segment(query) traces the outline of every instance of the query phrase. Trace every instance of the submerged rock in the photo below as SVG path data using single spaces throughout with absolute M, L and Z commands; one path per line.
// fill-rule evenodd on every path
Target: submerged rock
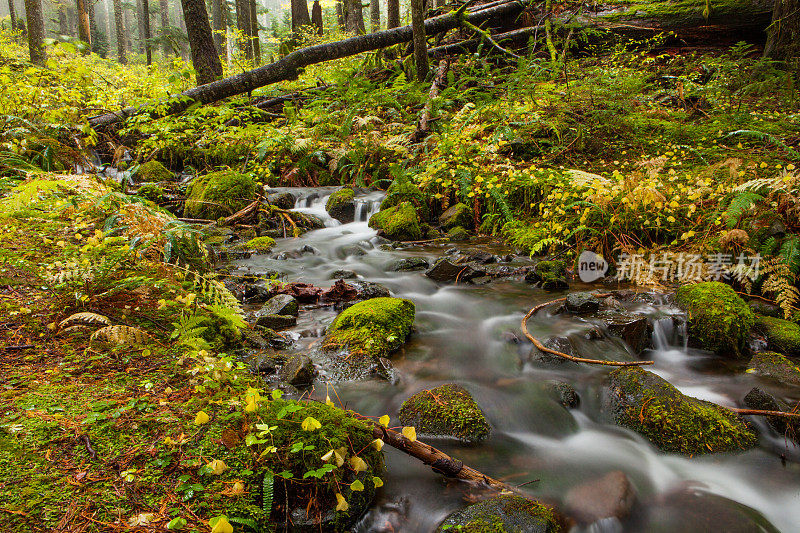
M 551 380 L 546 383 L 546 388 L 550 394 L 552 396 L 564 407 L 570 409 L 577 408 L 580 404 L 580 398 L 574 387 L 565 381 Z
M 184 217 L 188 218 L 216 220 L 221 217 L 230 216 L 246 206 L 255 196 L 257 185 L 251 176 L 232 171 L 220 171 L 196 177 L 188 187 L 184 211 Z
M 761 352 L 755 354 L 748 364 L 748 372 L 772 378 L 788 385 L 800 386 L 800 368 L 795 364 L 784 356 L 778 353 L 772 352 Z
M 623 471 L 613 471 L 601 477 L 587 481 L 569 490 L 565 497 L 564 502 L 571 515 L 581 522 L 586 523 L 591 523 L 604 518 L 625 518 L 629 513 L 636 499 L 636 491 Z
M 312 361 L 307 355 L 297 355 L 290 358 L 282 367 L 280 373 L 281 380 L 294 386 L 299 387 L 311 385 L 314 379 L 315 371 Z
M 451 206 L 440 215 L 439 220 L 440 225 L 443 229 L 448 230 L 458 227 L 465 229 L 470 229 L 473 224 L 472 209 L 463 203 L 457 203 Z
M 268 314 L 259 316 L 256 321 L 256 326 L 277 331 L 293 327 L 297 324 L 297 317 L 290 315 Z
M 630 347 L 633 352 L 638 355 L 649 343 L 649 336 L 648 321 L 646 317 L 639 315 L 622 311 L 602 311 L 591 318 L 596 318 L 603 322 L 610 334 L 620 338 Z
M 474 444 L 482 442 L 490 434 L 490 427 L 482 411 L 468 391 L 459 385 L 455 384 L 446 384 L 433 389 L 420 391 L 405 401 L 400 409 L 399 418 L 402 424 L 415 427 L 419 434 L 437 437 L 450 437 L 466 443 Z
M 354 271 L 345 269 L 340 269 L 332 272 L 330 276 L 331 279 L 354 279 L 358 276 Z
M 502 495 L 474 504 L 447 517 L 436 532 L 454 531 L 475 533 L 484 532 L 527 533 L 553 533 L 562 531 L 561 520 L 553 508 L 517 495 Z
M 526 282 L 535 284 L 545 290 L 552 291 L 566 290 L 569 286 L 566 277 L 566 264 L 562 261 L 540 261 L 526 274 L 525 279 Z
M 429 267 L 429 263 L 426 259 L 418 257 L 412 257 L 399 260 L 391 265 L 390 270 L 394 271 L 403 272 L 419 270 L 425 269 Z
M 727 357 L 738 358 L 745 347 L 748 333 L 756 320 L 750 308 L 736 293 L 731 287 L 719 282 L 704 282 L 680 287 L 677 292 L 677 301 L 688 313 L 688 322 L 689 342 Z
M 694 455 L 741 450 L 753 447 L 757 442 L 756 434 L 742 419 L 732 412 L 712 403 L 684 395 L 668 382 L 654 373 L 646 371 L 639 367 L 622 367 L 610 373 L 607 379 L 607 390 L 603 398 L 603 411 L 617 424 L 638 432 L 664 451 Z
M 775 351 L 794 357 L 800 356 L 800 325 L 783 319 L 764 316 L 760 316 L 756 322 L 756 328 L 766 336 L 769 349 Z
M 371 217 L 368 224 L 371 228 L 379 230 L 382 235 L 388 239 L 398 241 L 416 241 L 422 239 L 422 232 L 418 215 L 412 204 L 407 202 L 402 202 L 396 206 L 378 212 Z
M 449 258 L 443 256 L 424 274 L 428 277 L 436 281 L 449 283 L 460 282 L 466 282 L 472 279 L 486 275 L 486 271 L 477 264 L 471 263 L 460 264 L 455 262 Z
M 753 387 L 744 398 L 744 404 L 751 409 L 771 411 L 781 411 L 788 412 L 792 410 L 786 403 L 757 387 Z M 800 438 L 800 421 L 779 416 L 766 416 L 766 420 L 769 426 L 781 435 L 787 436 L 797 443 Z
M 349 223 L 354 221 L 355 213 L 354 190 L 351 188 L 345 187 L 331 194 L 326 203 L 325 208 L 329 215 L 343 223 Z
M 409 334 L 413 325 L 415 310 L 415 306 L 410 300 L 395 298 L 380 297 L 357 303 L 339 314 L 329 327 L 322 345 L 326 351 L 348 350 L 352 357 L 383 357 L 401 346 Z
M 355 299 L 362 300 L 366 300 L 375 298 L 390 297 L 390 292 L 388 288 L 378 283 L 361 280 L 352 280 L 347 283 L 355 288 L 357 292 Z

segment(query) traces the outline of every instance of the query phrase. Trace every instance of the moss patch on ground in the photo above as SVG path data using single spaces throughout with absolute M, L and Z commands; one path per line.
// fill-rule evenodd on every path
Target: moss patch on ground
M 736 293 L 731 287 L 719 282 L 704 282 L 680 287 L 677 292 L 677 302 L 687 311 L 690 342 L 695 342 L 704 348 L 728 357 L 739 357 L 744 349 L 748 333 L 755 322 L 755 317 L 750 308 Z
M 469 443 L 480 443 L 488 437 L 491 429 L 483 412 L 467 390 L 456 384 L 446 384 L 430 390 L 424 390 L 412 396 L 403 403 L 399 413 L 399 418 L 402 424 L 408 426 L 414 426 L 420 434 L 442 437 L 451 437 Z
M 196 177 L 187 190 L 187 196 L 184 211 L 184 216 L 190 218 L 216 220 L 221 217 L 229 216 L 243 208 L 253 199 L 258 185 L 251 176 L 232 171 L 220 171 Z
M 664 451 L 689 455 L 745 450 L 757 444 L 757 435 L 742 419 L 732 412 L 712 403 L 686 396 L 661 377 L 637 367 L 625 367 L 612 371 L 608 378 L 608 391 L 604 398 L 604 408 L 615 423 L 638 432 Z

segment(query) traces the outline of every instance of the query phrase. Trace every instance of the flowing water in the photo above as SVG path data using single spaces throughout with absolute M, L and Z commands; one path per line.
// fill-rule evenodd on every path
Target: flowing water
M 358 278 L 383 284 L 396 296 L 411 299 L 416 305 L 415 331 L 403 349 L 391 358 L 399 376 L 396 382 L 373 380 L 326 384 L 324 374 L 317 380 L 315 396 L 325 398 L 327 385 L 331 396 L 364 415 L 392 415 L 392 425 L 398 425 L 396 414 L 404 400 L 418 391 L 449 382 L 459 383 L 470 391 L 491 422 L 492 434 L 482 445 L 469 447 L 442 440 L 430 442 L 472 467 L 512 484 L 524 484 L 525 492 L 561 508 L 570 489 L 616 469 L 625 472 L 635 488 L 638 498 L 628 519 L 604 519 L 589 526 L 575 526 L 573 531 L 760 531 L 755 520 L 739 519 L 756 509 L 780 531 L 800 531 L 800 452 L 789 442 L 769 434 L 762 420 L 753 421 L 762 433 L 760 447 L 740 454 L 715 454 L 694 458 L 662 453 L 637 434 L 604 421 L 599 412 L 599 392 L 609 368 L 570 364 L 552 368 L 526 360 L 531 345 L 519 342 L 520 320 L 532 306 L 564 295 L 543 292 L 520 280 L 499 280 L 487 285 L 441 285 L 425 277 L 423 272 L 393 272 L 388 267 L 401 258 L 422 257 L 432 262 L 454 245 L 400 247 L 387 250 L 366 221 L 380 201 L 380 193 L 359 195 L 356 222 L 341 225 L 325 213 L 324 201 L 333 189 L 292 190 L 300 196 L 296 209 L 316 214 L 326 221 L 326 227 L 293 239 L 280 239 L 273 253 L 235 262 L 236 273 L 282 272 L 287 280 L 330 286 L 334 270 L 348 269 L 356 273 Z M 739 405 L 746 392 L 757 385 L 788 400 L 798 400 L 797 393 L 742 372 L 742 368 L 704 352 L 687 348 L 687 335 L 679 312 L 657 296 L 634 305 L 636 311 L 648 314 L 653 330 L 653 348 L 641 355 L 656 362 L 652 369 L 686 394 L 730 406 Z M 443 479 L 417 460 L 387 447 L 385 485 L 375 505 L 357 527 L 358 531 L 430 532 L 448 515 L 479 494 L 465 484 Z M 332 308 L 315 306 L 302 309 L 294 331 L 297 351 L 308 352 L 319 340 L 336 313 Z M 532 334 L 542 339 L 555 334 L 581 339 L 594 326 L 579 318 L 542 312 L 528 322 Z M 581 343 L 581 355 L 618 359 L 632 358 L 621 341 L 605 338 Z M 545 384 L 549 380 L 567 381 L 580 393 L 579 408 L 568 411 L 551 396 Z M 289 251 L 309 246 L 299 259 L 283 259 Z M 517 256 L 510 265 L 525 265 L 528 259 Z M 487 245 L 472 244 L 458 247 L 487 249 Z M 492 253 L 509 253 L 493 244 Z M 576 284 L 570 290 L 593 288 Z

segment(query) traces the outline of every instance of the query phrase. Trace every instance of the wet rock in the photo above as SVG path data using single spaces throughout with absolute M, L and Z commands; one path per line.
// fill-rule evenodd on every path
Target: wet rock
M 753 299 L 748 302 L 748 305 L 756 315 L 762 315 L 770 317 L 779 318 L 783 318 L 783 312 L 779 306 L 761 300 Z
M 448 239 L 452 242 L 464 242 L 470 240 L 470 235 L 467 230 L 460 226 L 457 226 L 448 230 L 447 235 Z
M 262 315 L 257 318 L 256 322 L 256 326 L 271 329 L 277 331 L 293 327 L 297 322 L 297 316 L 288 315 L 268 314 L 270 315 Z
M 253 361 L 253 367 L 258 373 L 267 374 L 273 374 L 279 368 L 286 363 L 287 359 L 286 355 L 274 352 L 275 351 L 267 351 L 259 354 Z
M 320 297 L 320 300 L 324 302 L 344 302 L 351 301 L 357 298 L 358 294 L 357 288 L 345 282 L 341 279 L 338 279 L 331 288 L 323 292 Z
M 461 227 L 465 229 L 470 229 L 473 225 L 473 217 L 471 208 L 462 203 L 456 203 L 441 214 L 439 218 L 439 222 L 441 227 L 446 230 L 449 230 L 456 227 Z
M 403 203 L 408 203 L 414 208 L 423 219 L 428 220 L 430 216 L 426 201 L 426 197 L 418 187 L 409 181 L 405 180 L 394 180 L 387 190 L 387 193 L 380 206 L 381 211 L 397 206 Z
M 453 262 L 450 258 L 442 257 L 424 274 L 428 277 L 436 281 L 448 283 L 461 282 L 466 282 L 474 278 L 486 275 L 486 271 L 473 263 L 460 264 Z
M 628 345 L 635 354 L 640 354 L 645 347 L 649 344 L 648 327 L 648 321 L 646 317 L 630 313 L 610 311 L 602 311 L 593 317 L 602 321 L 610 334 L 620 338 Z
M 497 257 L 488 252 L 472 252 L 463 254 L 462 258 L 460 258 L 460 262 L 473 262 L 485 265 L 497 262 Z
M 483 412 L 466 389 L 456 384 L 447 384 L 432 389 L 418 392 L 403 403 L 399 413 L 400 422 L 404 425 L 415 427 L 418 433 L 426 436 L 454 438 L 464 443 L 473 444 L 480 443 L 489 436 L 490 428 Z
M 247 205 L 255 195 L 257 187 L 256 183 L 250 175 L 238 173 L 233 171 L 220 171 L 196 177 L 188 187 L 183 217 L 197 219 L 207 219 L 214 220 L 232 215 Z
M 779 352 L 789 356 L 796 357 L 800 357 L 800 325 L 789 321 L 778 318 L 762 316 L 757 319 L 755 328 L 766 336 L 767 340 L 768 349 Z
M 420 221 L 416 211 L 411 203 L 403 202 L 396 206 L 380 211 L 371 217 L 368 224 L 371 228 L 379 230 L 379 234 L 391 240 L 398 241 L 419 241 L 422 237 L 422 232 L 420 226 Z
M 286 294 L 279 294 L 269 299 L 262 307 L 259 311 L 256 312 L 258 316 L 265 315 L 291 315 L 296 317 L 299 312 L 299 306 L 297 300 L 293 296 Z
M 762 352 L 754 354 L 748 365 L 748 372 L 768 377 L 789 385 L 800 386 L 800 367 L 779 353 L 771 352 Z
M 594 312 L 598 310 L 600 306 L 601 300 L 595 296 L 592 292 L 587 291 L 585 292 L 574 292 L 566 296 L 565 307 L 568 312 L 575 314 L 585 314 Z
M 733 358 L 740 357 L 746 345 L 748 332 L 755 322 L 755 317 L 748 306 L 731 287 L 719 282 L 705 282 L 680 287 L 677 292 L 677 303 L 689 313 L 688 325 L 689 343 L 728 357 Z
M 773 411 L 782 411 L 787 412 L 791 411 L 790 407 L 784 402 L 756 386 L 748 392 L 744 399 L 744 404 L 751 409 Z M 800 438 L 800 420 L 776 416 L 768 416 L 763 418 L 765 418 L 769 426 L 781 435 L 785 435 L 797 443 Z
M 413 271 L 425 269 L 429 267 L 429 263 L 426 259 L 418 257 L 413 257 L 409 258 L 405 258 L 397 261 L 391 265 L 390 270 L 402 272 Z
M 471 283 L 475 285 L 485 285 L 490 284 L 493 280 L 493 278 L 489 276 L 482 276 L 471 279 Z
M 293 282 L 272 288 L 271 294 L 287 294 L 293 296 L 299 303 L 313 303 L 319 300 L 320 297 L 324 290 L 311 284 L 298 282 Z
M 354 221 L 355 213 L 354 190 L 348 186 L 333 193 L 327 200 L 325 208 L 329 215 L 343 223 L 349 223 Z
M 580 398 L 577 392 L 572 385 L 564 381 L 555 380 L 551 380 L 545 383 L 548 391 L 560 404 L 566 408 L 571 409 L 577 408 L 580 403 Z
M 612 471 L 602 477 L 585 482 L 569 490 L 564 498 L 564 502 L 571 516 L 583 523 L 591 523 L 604 518 L 625 518 L 630 512 L 636 498 L 635 490 L 625 473 L 621 471 Z
M 281 209 L 288 210 L 293 208 L 295 204 L 297 199 L 293 193 L 289 192 L 277 192 L 279 193 L 274 193 L 267 196 L 267 200 L 269 204 L 273 205 Z
M 712 403 L 684 395 L 663 378 L 639 367 L 622 367 L 609 374 L 602 403 L 603 412 L 616 423 L 639 433 L 664 451 L 691 455 L 742 450 L 756 446 L 757 436 L 746 422 L 730 411 Z
M 448 516 L 438 529 L 437 533 L 448 531 L 481 532 L 487 532 L 496 531 L 514 533 L 554 533 L 562 530 L 561 521 L 555 510 L 538 502 L 515 495 L 503 495 L 479 502 Z
M 367 300 L 375 298 L 379 298 L 390 297 L 390 292 L 388 288 L 378 283 L 361 280 L 355 280 L 347 282 L 357 290 L 356 299 L 361 300 Z
M 539 350 L 536 346 L 532 346 L 528 358 L 530 362 L 548 367 L 558 368 L 565 365 L 570 366 L 577 366 L 577 363 L 564 358 L 560 356 Z M 552 337 L 543 342 L 545 347 L 573 356 L 575 355 L 573 346 L 569 338 L 561 336 Z
M 357 245 L 347 245 L 342 247 L 337 250 L 337 255 L 342 258 L 353 257 L 360 257 L 366 255 L 366 251 Z
M 280 376 L 281 380 L 296 387 L 301 387 L 311 385 L 314 379 L 315 371 L 312 360 L 307 355 L 295 355 L 288 360 L 283 366 L 280 371 Z
M 336 270 L 330 274 L 330 279 L 354 279 L 358 276 L 354 271 L 345 269 Z
M 352 356 L 372 358 L 384 357 L 401 346 L 410 332 L 414 321 L 415 307 L 410 300 L 383 297 L 369 299 L 354 305 L 339 314 L 329 327 L 323 342 L 323 349 L 327 351 L 349 350 Z
M 562 261 L 540 261 L 525 275 L 525 281 L 536 285 L 547 291 L 556 291 L 568 289 L 568 284 L 566 278 L 566 264 Z

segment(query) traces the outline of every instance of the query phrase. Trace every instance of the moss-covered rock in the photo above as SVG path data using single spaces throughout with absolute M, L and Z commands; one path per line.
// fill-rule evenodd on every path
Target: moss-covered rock
M 251 176 L 231 171 L 220 171 L 196 177 L 188 188 L 184 211 L 184 216 L 188 218 L 207 219 L 213 220 L 230 215 L 245 207 L 255 195 L 257 185 Z
M 241 246 L 244 249 L 250 250 L 254 250 L 261 253 L 268 252 L 275 245 L 275 241 L 272 237 L 265 236 L 254 238 L 248 241 Z
M 529 283 L 533 283 L 548 291 L 565 290 L 569 287 L 566 277 L 566 265 L 564 261 L 554 260 L 545 260 L 537 263 L 525 276 L 525 281 Z
M 688 326 L 690 342 L 701 347 L 728 357 L 739 357 L 745 345 L 748 333 L 755 321 L 755 317 L 750 308 L 736 293 L 731 287 L 719 282 L 704 282 L 680 287 L 677 292 L 677 302 L 688 312 Z
M 410 300 L 397 298 L 381 297 L 359 302 L 339 314 L 329 327 L 323 342 L 324 349 L 329 352 L 347 348 L 351 355 L 370 357 L 384 357 L 401 346 L 411 331 L 415 314 L 415 306 Z
M 425 221 L 429 219 L 429 211 L 424 193 L 415 185 L 409 181 L 401 180 L 394 180 L 387 190 L 387 194 L 381 203 L 380 210 L 384 210 L 398 205 L 405 202 L 411 203 Z
M 447 233 L 448 239 L 452 242 L 462 242 L 470 240 L 470 235 L 468 231 L 464 228 L 460 226 L 457 226 L 450 229 Z
M 771 352 L 761 352 L 754 355 L 748 365 L 748 372 L 772 378 L 784 383 L 792 385 L 800 385 L 800 367 L 779 353 Z
M 422 235 L 419 218 L 416 211 L 411 203 L 407 202 L 402 202 L 396 206 L 380 211 L 372 216 L 369 221 L 369 227 L 380 230 L 387 239 L 399 241 L 413 241 L 422 239 Z
M 664 451 L 694 455 L 716 452 L 727 452 L 747 449 L 756 445 L 757 437 L 753 430 L 736 414 L 715 404 L 684 395 L 664 379 L 639 367 L 622 367 L 610 373 L 607 382 L 608 388 L 603 399 L 603 410 L 617 424 L 638 432 Z
M 423 390 L 413 395 L 404 402 L 399 413 L 399 419 L 403 425 L 415 427 L 417 431 L 423 435 L 438 437 L 451 437 L 467 443 L 478 443 L 486 439 L 490 432 L 490 427 L 483 412 L 468 391 L 458 384 L 446 384 L 430 390 Z
M 757 329 L 762 332 L 766 336 L 769 349 L 794 357 L 800 357 L 800 325 L 789 321 L 778 318 L 763 316 L 757 319 L 756 324 Z
M 164 189 L 156 184 L 148 183 L 143 185 L 137 190 L 136 195 L 156 203 L 156 204 L 164 200 Z
M 174 179 L 175 175 L 161 163 L 155 160 L 151 160 L 140 165 L 136 173 L 135 177 L 138 182 L 156 182 L 169 181 Z
M 329 215 L 343 223 L 353 222 L 355 214 L 354 189 L 346 187 L 331 194 L 326 203 L 325 208 Z
M 447 230 L 460 226 L 467 229 L 472 228 L 473 222 L 472 210 L 465 204 L 459 202 L 451 206 L 440 215 L 439 220 L 440 226 Z
M 455 531 L 462 533 L 555 533 L 563 530 L 560 518 L 553 509 L 540 503 L 515 495 L 503 495 L 474 504 L 447 517 L 436 532 Z

